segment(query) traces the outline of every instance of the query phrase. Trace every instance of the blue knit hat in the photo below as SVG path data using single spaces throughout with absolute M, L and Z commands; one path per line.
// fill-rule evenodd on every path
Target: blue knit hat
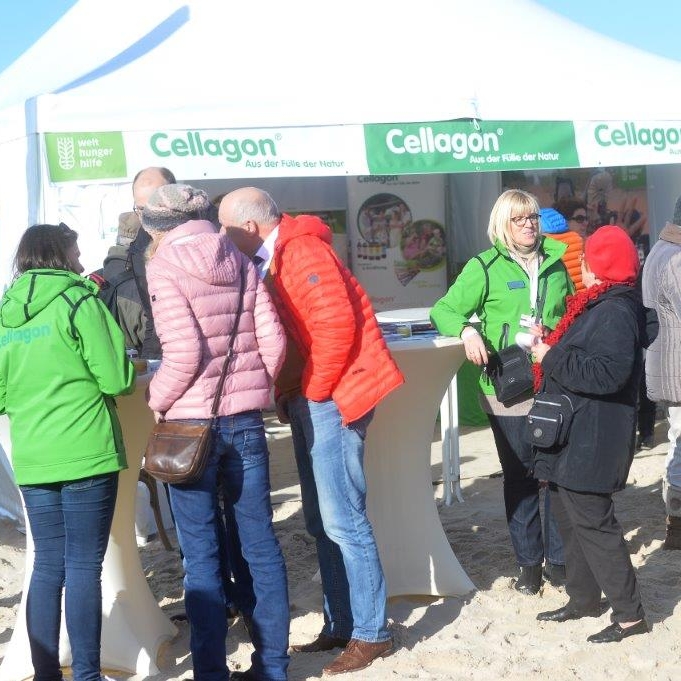
M 568 224 L 564 216 L 553 208 L 543 208 L 539 210 L 540 216 L 540 229 L 542 233 L 553 234 L 559 234 L 568 231 Z

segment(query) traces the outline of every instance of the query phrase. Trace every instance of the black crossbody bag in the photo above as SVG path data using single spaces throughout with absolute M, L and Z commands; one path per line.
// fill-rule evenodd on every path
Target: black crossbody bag
M 540 393 L 535 396 L 534 402 L 527 416 L 527 438 L 535 449 L 548 451 L 562 447 L 567 443 L 570 429 L 574 415 L 574 408 L 571 400 L 567 395 L 554 393 Z
M 490 356 L 489 363 L 484 369 L 493 384 L 497 399 L 505 404 L 513 401 L 526 393 L 530 393 L 533 389 L 534 378 L 530 356 L 523 348 L 516 344 L 508 345 L 510 324 L 504 322 L 499 343 L 499 350 Z M 543 280 L 543 290 L 537 306 L 536 317 L 541 319 L 548 283 L 548 279 Z

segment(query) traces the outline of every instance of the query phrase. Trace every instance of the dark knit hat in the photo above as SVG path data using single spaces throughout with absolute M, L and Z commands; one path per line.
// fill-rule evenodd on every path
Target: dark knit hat
M 141 226 L 140 221 L 136 213 L 132 211 L 119 214 L 119 221 L 116 244 L 127 247 L 135 238 Z
M 539 210 L 540 218 L 540 229 L 542 233 L 553 234 L 560 234 L 568 231 L 568 225 L 564 216 L 556 210 L 552 208 L 543 208 Z
M 625 230 L 615 225 L 606 225 L 599 228 L 585 240 L 584 257 L 591 271 L 599 279 L 603 281 L 627 283 L 635 282 L 640 266 L 638 253 L 631 239 Z
M 146 231 L 168 231 L 191 220 L 204 219 L 209 219 L 211 204 L 207 194 L 201 190 L 185 184 L 169 184 L 158 187 L 149 198 L 147 203 L 142 212 L 142 225 Z

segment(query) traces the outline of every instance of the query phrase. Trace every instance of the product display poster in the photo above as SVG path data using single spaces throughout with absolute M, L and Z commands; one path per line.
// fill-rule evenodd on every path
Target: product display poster
M 432 306 L 444 293 L 446 286 L 446 253 L 444 176 L 440 175 L 406 176 L 361 176 L 348 178 L 348 235 L 353 273 L 366 290 L 376 311 Z

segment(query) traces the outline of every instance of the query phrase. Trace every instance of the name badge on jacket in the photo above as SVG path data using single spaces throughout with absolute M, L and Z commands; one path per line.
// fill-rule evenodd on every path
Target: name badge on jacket
M 508 281 L 507 284 L 509 290 L 526 288 L 526 286 L 525 282 L 521 280 L 517 280 L 519 281 Z

